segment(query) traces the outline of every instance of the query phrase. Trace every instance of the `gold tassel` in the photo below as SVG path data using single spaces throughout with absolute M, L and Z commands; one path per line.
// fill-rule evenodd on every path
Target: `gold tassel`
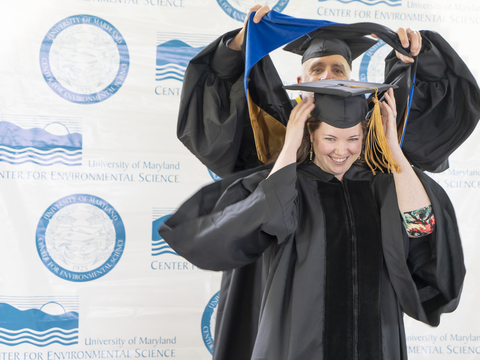
M 374 108 L 369 121 L 367 136 L 365 140 L 365 159 L 367 164 L 371 169 L 375 176 L 375 169 L 377 169 L 383 172 L 384 167 L 390 174 L 394 169 L 396 173 L 401 173 L 401 168 L 395 161 L 393 158 L 386 139 L 383 126 L 379 102 L 377 96 L 377 90 L 373 99 L 374 103 Z
M 384 167 L 390 174 L 394 169 L 396 173 L 402 172 L 400 167 L 393 158 L 386 139 L 381 116 L 380 105 L 378 99 L 378 88 L 349 85 L 343 85 L 349 87 L 375 89 L 375 95 L 373 99 L 374 103 L 374 108 L 370 117 L 368 126 L 367 135 L 365 141 L 365 160 L 375 176 L 375 170 L 377 169 L 383 172 Z M 398 129 L 397 131 L 397 137 L 398 135 Z

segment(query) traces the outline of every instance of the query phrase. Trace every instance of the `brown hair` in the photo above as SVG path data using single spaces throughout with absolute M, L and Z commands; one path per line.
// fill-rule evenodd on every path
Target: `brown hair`
M 310 133 L 315 132 L 323 121 L 315 118 L 311 116 L 305 123 L 304 133 L 301 144 L 297 151 L 297 165 L 304 164 L 314 161 L 310 159 L 310 150 L 312 145 L 310 138 Z M 365 164 L 364 152 L 365 138 L 367 133 L 368 123 L 368 119 L 362 120 L 362 130 L 363 134 L 362 143 L 362 148 L 360 158 L 355 161 L 354 164 L 364 166 Z

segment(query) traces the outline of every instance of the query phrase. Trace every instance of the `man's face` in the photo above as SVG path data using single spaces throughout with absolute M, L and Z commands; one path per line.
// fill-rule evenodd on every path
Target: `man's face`
M 302 75 L 298 78 L 298 82 L 306 82 L 331 79 L 339 79 L 350 80 L 350 66 L 344 57 L 340 55 L 331 55 L 322 57 L 311 58 L 303 63 L 302 71 Z

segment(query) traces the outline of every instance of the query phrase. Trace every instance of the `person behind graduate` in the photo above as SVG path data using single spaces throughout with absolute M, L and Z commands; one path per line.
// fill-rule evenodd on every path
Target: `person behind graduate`
M 319 80 L 334 79 L 353 80 L 351 77 L 351 64 L 352 58 L 348 59 L 348 55 L 342 55 L 341 50 L 336 48 L 330 50 L 327 43 L 327 49 L 319 51 L 317 56 L 313 56 L 307 59 L 303 58 L 302 63 L 301 75 L 297 77 L 297 83 Z M 403 47 L 410 50 L 409 53 L 413 56 L 417 56 L 420 52 L 422 48 L 422 38 L 419 32 L 408 28 L 406 29 L 401 27 L 397 30 L 397 34 Z M 224 37 L 224 44 L 231 49 L 239 52 L 244 39 L 245 31 L 245 23 L 242 28 L 233 38 L 229 37 Z M 251 12 L 255 11 L 256 13 L 253 19 L 254 23 L 259 23 L 265 15 L 271 11 L 271 8 L 267 5 L 262 6 L 257 4 L 250 9 L 246 18 L 246 20 Z M 406 56 L 396 51 L 396 57 L 405 63 L 413 63 L 414 59 Z M 334 52 L 331 55 L 324 55 L 326 51 Z M 368 50 L 372 45 L 363 50 Z M 375 38 L 375 33 L 371 35 Z
M 176 252 L 200 268 L 224 271 L 217 312 L 213 360 L 302 360 L 319 359 L 358 360 L 407 360 L 403 313 L 433 326 L 438 326 L 441 313 L 454 311 L 458 303 L 465 273 L 462 250 L 453 207 L 443 189 L 433 180 L 412 168 L 399 146 L 397 135 L 395 99 L 391 88 L 385 94 L 383 103 L 372 97 L 373 111 L 370 120 L 364 120 L 369 109 L 362 93 L 345 97 L 328 94 L 330 90 L 345 86 L 346 81 L 326 85 L 327 93 L 316 83 L 304 83 L 302 90 L 315 92 L 315 97 L 306 97 L 291 112 L 287 126 L 284 146 L 272 168 L 249 171 L 232 176 L 201 189 L 161 226 L 159 233 Z M 360 90 L 350 82 L 347 92 Z
M 404 118 L 407 98 L 411 103 L 403 150 L 410 163 L 420 169 L 433 172 L 443 171 L 448 168 L 448 157 L 472 132 L 480 116 L 480 92 L 473 76 L 463 62 L 449 45 L 439 34 L 429 31 L 416 32 L 409 28 L 398 28 L 397 33 L 400 46 L 386 58 L 385 83 L 392 83 L 404 75 L 411 79 L 415 78 L 413 97 L 409 94 L 411 82 L 396 92 L 399 117 L 397 122 Z M 247 19 L 242 29 L 227 32 L 193 58 L 187 68 L 182 93 L 177 129 L 177 136 L 192 153 L 213 172 L 220 176 L 226 176 L 234 172 L 257 167 L 267 160 L 258 150 L 258 136 L 252 128 L 251 113 L 243 87 L 245 53 L 241 50 L 247 25 Z M 351 62 L 377 42 L 360 35 L 352 39 L 330 35 L 328 39 L 318 38 L 311 42 L 309 49 L 299 51 L 294 45 L 283 49 L 302 55 L 301 75 L 297 77 L 298 82 L 331 79 L 351 79 Z M 281 87 L 282 83 L 271 66 L 262 65 L 261 71 L 266 73 L 260 82 L 257 98 L 264 99 L 270 109 L 265 110 L 278 120 L 284 115 L 286 121 L 292 106 Z M 270 14 L 270 7 L 257 5 L 249 9 L 256 12 L 252 23 L 261 24 Z M 279 117 L 270 110 L 279 109 Z M 382 28 L 379 24 L 365 23 L 377 26 L 372 29 Z M 262 61 L 269 62 L 267 55 Z M 437 128 L 433 133 L 430 128 Z

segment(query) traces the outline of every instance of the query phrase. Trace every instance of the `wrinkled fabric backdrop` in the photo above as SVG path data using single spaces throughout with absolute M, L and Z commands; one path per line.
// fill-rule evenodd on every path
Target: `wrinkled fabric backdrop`
M 0 2 L 0 192 L 0 360 L 40 360 L 110 358 L 146 358 L 169 357 L 188 360 L 211 358 L 220 274 L 199 269 L 172 252 L 155 231 L 182 202 L 202 186 L 217 179 L 176 138 L 176 121 L 184 72 L 189 59 L 220 34 L 241 26 L 245 13 L 256 1 L 248 0 L 23 0 Z M 478 129 L 450 160 L 450 170 L 433 176 L 447 191 L 456 208 L 466 259 L 467 275 L 462 299 L 456 313 L 444 315 L 440 327 L 432 328 L 405 317 L 410 359 L 480 359 L 480 341 L 478 299 L 480 295 L 479 200 L 480 188 L 480 133 Z M 368 21 L 381 23 L 396 30 L 399 26 L 438 31 L 452 44 L 477 78 L 480 74 L 479 53 L 475 38 L 480 35 L 480 5 L 474 0 L 270 0 L 262 2 L 288 15 L 348 23 Z M 383 81 L 383 58 L 390 50 L 380 42 L 354 63 L 354 79 Z M 272 56 L 285 83 L 294 83 L 301 67 L 297 56 L 277 51 Z

